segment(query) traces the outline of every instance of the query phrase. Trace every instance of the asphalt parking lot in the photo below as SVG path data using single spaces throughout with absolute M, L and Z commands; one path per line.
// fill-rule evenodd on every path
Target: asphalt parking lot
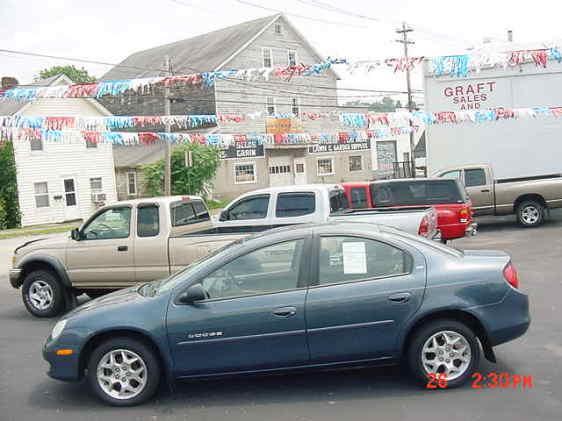
M 26 421 L 35 419 L 60 421 L 69 420 L 242 420 L 385 420 L 536 420 L 546 421 L 562 419 L 562 213 L 558 212 L 543 226 L 532 230 L 519 228 L 510 218 L 480 220 L 480 233 L 475 237 L 456 241 L 454 245 L 460 248 L 502 249 L 510 253 L 520 275 L 522 287 L 531 297 L 532 325 L 524 337 L 496 348 L 497 364 L 482 361 L 479 370 L 481 374 L 506 372 L 512 375 L 532 376 L 533 387 L 473 389 L 470 384 L 460 389 L 432 391 L 418 388 L 399 368 L 371 369 L 201 381 L 179 384 L 173 393 L 162 391 L 155 401 L 140 407 L 120 409 L 104 406 L 93 397 L 85 384 L 65 384 L 46 377 L 47 365 L 41 358 L 41 348 L 55 321 L 34 319 L 23 307 L 19 291 L 10 288 L 5 272 L 11 249 L 17 240 L 0 240 L 0 386 L 0 420 Z

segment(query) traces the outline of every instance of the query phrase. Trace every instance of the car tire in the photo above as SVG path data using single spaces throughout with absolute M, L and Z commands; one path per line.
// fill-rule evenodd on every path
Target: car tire
M 476 336 L 472 330 L 464 324 L 454 320 L 443 319 L 430 322 L 418 328 L 414 334 L 407 351 L 408 362 L 410 369 L 416 378 L 427 388 L 444 388 L 442 382 L 436 387 L 431 387 L 432 383 L 437 386 L 438 373 L 445 373 L 447 379 L 445 388 L 452 388 L 460 386 L 469 380 L 479 364 L 480 358 L 480 347 Z M 447 365 L 453 370 L 451 374 L 446 373 Z M 454 345 L 448 344 L 446 338 L 450 341 L 455 341 Z M 462 350 L 467 346 L 468 352 Z M 428 362 L 424 363 L 423 355 Z M 432 355 L 432 349 L 437 351 Z M 436 362 L 431 363 L 434 357 Z M 432 344 L 437 345 L 436 349 Z M 433 380 L 431 373 L 434 373 Z M 449 358 L 446 358 L 448 352 Z
M 138 405 L 147 401 L 156 393 L 160 380 L 161 371 L 160 364 L 153 350 L 143 342 L 125 337 L 121 337 L 105 341 L 94 349 L 89 358 L 87 376 L 91 388 L 99 399 L 114 406 L 131 406 Z M 105 368 L 101 367 L 103 362 L 108 363 L 112 354 L 114 364 Z M 131 391 L 128 396 L 122 393 L 125 384 Z M 123 359 L 124 354 L 128 360 Z
M 533 200 L 525 200 L 518 205 L 516 210 L 517 218 L 519 224 L 524 227 L 536 227 L 540 225 L 544 222 L 545 210 L 544 206 L 540 202 Z
M 43 318 L 54 317 L 61 314 L 65 308 L 65 293 L 64 288 L 56 274 L 48 270 L 41 269 L 33 271 L 26 275 L 22 287 L 22 298 L 25 306 L 32 315 Z

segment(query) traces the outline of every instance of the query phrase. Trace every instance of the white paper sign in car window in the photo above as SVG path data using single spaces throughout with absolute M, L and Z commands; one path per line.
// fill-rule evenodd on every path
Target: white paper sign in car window
M 366 251 L 365 242 L 344 242 L 342 245 L 343 258 L 344 274 L 366 274 L 367 272 Z

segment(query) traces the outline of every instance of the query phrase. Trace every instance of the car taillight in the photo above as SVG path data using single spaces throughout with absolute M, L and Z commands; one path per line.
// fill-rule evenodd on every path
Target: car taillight
M 458 214 L 459 218 L 459 222 L 463 223 L 467 223 L 470 217 L 470 211 L 468 207 L 464 207 L 460 209 Z
M 418 235 L 426 237 L 428 236 L 429 228 L 429 221 L 427 217 L 428 216 L 424 216 L 421 221 L 418 232 Z
M 509 262 L 504 269 L 503 272 L 504 277 L 509 284 L 513 287 L 515 288 L 519 288 L 519 281 L 518 274 L 515 268 L 511 262 Z

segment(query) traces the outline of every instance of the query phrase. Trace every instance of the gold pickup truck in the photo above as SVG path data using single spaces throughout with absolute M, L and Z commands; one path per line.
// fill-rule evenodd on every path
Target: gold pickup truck
M 534 227 L 542 224 L 549 210 L 562 207 L 562 174 L 537 174 L 499 179 L 495 178 L 491 166 L 483 164 L 452 167 L 441 170 L 432 175 L 438 177 L 459 179 L 463 183 L 470 198 L 476 216 L 483 215 L 502 215 L 515 214 L 520 225 L 527 227 Z
M 22 288 L 22 297 L 27 310 L 37 317 L 52 317 L 73 306 L 77 295 L 84 293 L 94 297 L 111 290 L 166 277 L 215 250 L 240 238 L 247 236 L 251 230 L 219 230 L 212 227 L 209 212 L 203 200 L 196 196 L 174 196 L 124 201 L 101 208 L 68 236 L 32 240 L 15 249 L 12 268 L 9 273 L 10 284 L 15 288 Z

